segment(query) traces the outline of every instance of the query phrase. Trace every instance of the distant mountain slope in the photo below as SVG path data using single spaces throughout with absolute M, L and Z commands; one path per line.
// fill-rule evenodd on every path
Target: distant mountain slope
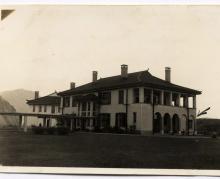
M 19 121 L 18 117 L 6 116 L 1 116 L 0 114 L 0 127 L 5 126 L 13 126 L 18 125 Z M 16 109 L 7 101 L 1 97 L 0 98 L 0 112 L 16 112 Z
M 22 89 L 18 89 L 16 90 L 0 92 L 0 96 L 1 96 L 11 104 L 15 108 L 17 112 L 29 112 L 29 107 L 26 103 L 26 100 L 29 99 L 33 99 L 34 97 L 34 92 L 32 91 Z

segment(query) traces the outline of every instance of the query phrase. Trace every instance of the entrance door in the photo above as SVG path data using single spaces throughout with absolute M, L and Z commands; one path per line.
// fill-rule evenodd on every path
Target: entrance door
M 173 124 L 173 131 L 174 133 L 178 133 L 180 129 L 179 120 L 178 114 L 177 116 L 176 113 L 173 117 L 173 122 L 172 120 Z
M 161 113 L 156 113 L 153 121 L 153 133 L 160 133 L 161 131 L 161 126 L 162 128 L 161 122 L 162 124 L 162 118 L 160 114 Z
M 85 118 L 81 118 L 81 130 L 85 130 L 86 120 Z

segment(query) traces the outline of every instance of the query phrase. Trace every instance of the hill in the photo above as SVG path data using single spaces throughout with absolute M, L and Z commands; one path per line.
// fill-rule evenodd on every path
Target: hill
M 34 92 L 32 91 L 21 89 L 16 89 L 16 90 L 0 92 L 0 96 L 1 96 L 7 101 L 15 108 L 17 112 L 27 112 L 29 111 L 29 107 L 26 103 L 26 100 L 29 99 L 33 99 L 34 97 Z
M 16 126 L 18 125 L 19 121 L 18 117 L 6 116 L 0 116 L 0 127 L 7 126 Z M 16 112 L 16 109 L 7 101 L 1 97 L 0 98 L 0 111 L 3 112 Z

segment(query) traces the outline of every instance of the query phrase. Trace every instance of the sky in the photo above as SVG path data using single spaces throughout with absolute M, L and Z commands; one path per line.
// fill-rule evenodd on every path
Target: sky
M 0 91 L 12 90 L 21 88 L 34 91 L 39 90 L 41 96 L 57 91 L 62 91 L 70 88 L 70 82 L 75 82 L 77 87 L 78 86 L 92 81 L 92 71 L 97 69 L 99 78 L 120 74 L 120 64 L 127 64 L 129 73 L 148 69 L 151 74 L 160 78 L 164 79 L 165 67 L 167 66 L 171 67 L 171 81 L 176 84 L 202 91 L 202 95 L 197 96 L 197 106 L 199 111 L 211 106 L 211 109 L 206 117 L 220 118 L 220 32 L 220 6 L 195 6 L 189 5 L 167 6 L 155 6 L 151 5 L 139 6 L 109 6 L 49 5 L 20 5 L 18 6 L 0 6 L 0 9 L 12 8 L 16 10 L 0 23 Z

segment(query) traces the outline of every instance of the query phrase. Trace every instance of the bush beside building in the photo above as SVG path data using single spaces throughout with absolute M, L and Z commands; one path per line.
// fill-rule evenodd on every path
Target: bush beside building
M 199 134 L 207 135 L 211 135 L 215 132 L 216 132 L 218 136 L 220 133 L 220 119 L 203 118 L 201 118 L 201 119 L 197 119 L 197 130 Z

